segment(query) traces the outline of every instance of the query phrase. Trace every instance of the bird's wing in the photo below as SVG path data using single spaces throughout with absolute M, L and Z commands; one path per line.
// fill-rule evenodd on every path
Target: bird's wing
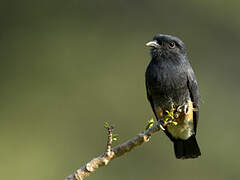
M 155 116 L 158 121 L 161 120 L 158 118 L 161 118 L 161 113 L 162 109 L 160 108 L 161 109 L 155 109 L 155 108 L 151 94 L 150 90 L 148 86 L 147 81 L 145 82 L 146 84 L 147 97 L 150 103 Z M 174 141 L 174 137 L 169 133 L 167 129 L 164 130 L 164 131 L 166 135 L 170 138 L 170 140 Z M 156 111 L 158 111 L 159 110 L 159 116 Z
M 190 94 L 191 101 L 193 102 L 194 111 L 193 112 L 193 117 L 194 129 L 195 134 L 197 130 L 197 126 L 199 117 L 199 94 L 198 87 L 195 75 L 192 69 L 193 68 L 189 68 L 189 69 L 187 77 L 188 79 L 187 83 Z
M 148 85 L 147 80 L 145 83 L 146 85 L 147 97 L 151 105 L 153 111 L 155 115 L 155 116 L 157 119 L 158 120 L 157 114 L 156 114 L 153 102 L 152 97 L 150 91 L 148 87 Z

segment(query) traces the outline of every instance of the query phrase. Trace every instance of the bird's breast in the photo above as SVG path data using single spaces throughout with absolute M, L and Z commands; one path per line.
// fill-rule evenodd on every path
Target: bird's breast
M 150 92 L 153 99 L 154 104 L 157 104 L 163 106 L 171 106 L 172 103 L 179 105 L 187 100 L 186 98 L 189 97 L 189 92 L 187 89 L 187 81 L 186 74 L 182 66 L 174 64 L 168 63 L 164 64 L 150 64 L 148 70 L 147 68 L 146 76 L 148 91 Z

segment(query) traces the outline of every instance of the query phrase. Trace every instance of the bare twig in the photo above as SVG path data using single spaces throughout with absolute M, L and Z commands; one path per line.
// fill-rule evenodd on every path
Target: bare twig
M 65 178 L 65 180 L 83 180 L 98 168 L 106 165 L 113 159 L 121 156 L 127 152 L 131 151 L 134 148 L 144 143 L 145 142 L 149 141 L 150 136 L 154 133 L 160 130 L 161 130 L 160 124 L 156 124 L 142 133 L 139 133 L 138 135 L 122 144 L 112 149 L 111 147 L 112 143 L 112 139 L 113 135 L 112 134 L 113 130 L 113 126 L 110 126 L 106 129 L 108 129 L 108 138 L 106 152 L 105 152 L 101 155 L 93 159 L 85 165 L 83 166 L 72 174 Z
M 111 147 L 113 140 L 113 131 L 114 127 L 112 125 L 109 127 L 107 127 L 108 133 L 108 139 L 107 144 L 106 153 L 109 157 L 111 154 Z

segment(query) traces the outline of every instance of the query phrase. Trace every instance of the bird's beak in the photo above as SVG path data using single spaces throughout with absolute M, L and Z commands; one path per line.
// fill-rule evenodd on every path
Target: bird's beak
M 151 41 L 147 43 L 146 44 L 147 47 L 155 47 L 155 48 L 159 47 L 159 43 L 158 45 L 157 41 L 153 40 L 155 41 Z

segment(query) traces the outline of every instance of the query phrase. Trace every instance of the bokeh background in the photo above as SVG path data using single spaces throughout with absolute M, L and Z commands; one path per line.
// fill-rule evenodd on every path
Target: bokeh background
M 103 127 L 105 121 L 113 123 L 116 127 L 116 132 L 120 134 L 120 144 L 143 130 L 146 123 L 153 115 L 145 93 L 144 75 L 146 67 L 150 59 L 149 50 L 144 45 L 157 33 L 176 35 L 184 41 L 188 49 L 188 55 L 198 79 L 201 96 L 201 103 L 198 139 L 202 152 L 201 158 L 194 160 L 175 160 L 172 145 L 162 132 L 155 134 L 149 143 L 145 144 L 124 156 L 111 162 L 108 166 L 100 169 L 89 178 L 93 180 L 110 179 L 120 180 L 125 179 L 176 179 L 181 180 L 192 179 L 196 180 L 209 179 L 214 180 L 239 179 L 240 157 L 239 152 L 240 122 L 239 118 L 240 84 L 239 61 L 240 27 L 240 2 L 231 0 L 173 1 L 147 1 L 107 0 L 103 1 L 91 0 L 87 1 L 79 0 L 48 0 L 34 1 L 30 0 L 14 1 L 0 0 L 0 7 L 0 145 L 0 169 L 1 179 L 13 179 L 24 180 L 28 179 L 41 180 L 63 179 L 92 158 L 102 153 L 106 143 L 106 133 Z

